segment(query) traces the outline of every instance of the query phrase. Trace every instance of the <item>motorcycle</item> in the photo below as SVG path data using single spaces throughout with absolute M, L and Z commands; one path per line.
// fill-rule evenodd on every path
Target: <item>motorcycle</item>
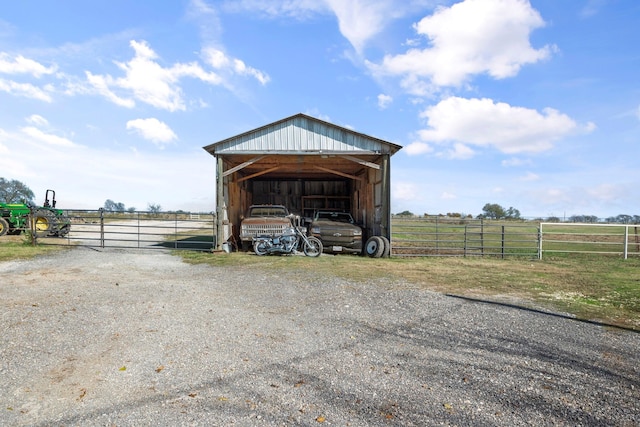
M 298 225 L 300 218 L 296 216 L 289 215 L 291 226 L 286 228 L 284 233 L 280 235 L 261 235 L 253 238 L 253 248 L 255 253 L 260 256 L 270 254 L 293 254 L 297 253 L 300 246 L 306 256 L 313 257 L 319 257 L 323 250 L 323 246 L 321 241 L 317 238 L 312 236 L 308 236 L 301 231 L 301 227 Z

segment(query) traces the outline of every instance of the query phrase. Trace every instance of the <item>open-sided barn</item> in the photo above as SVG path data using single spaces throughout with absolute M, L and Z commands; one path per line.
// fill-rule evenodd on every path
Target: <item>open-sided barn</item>
M 390 238 L 390 157 L 402 147 L 301 113 L 204 147 L 216 160 L 216 209 L 218 225 L 217 241 L 219 246 L 232 235 L 237 236 L 242 216 L 251 204 L 281 204 L 287 206 L 290 212 L 309 218 L 318 210 L 325 209 L 348 211 L 363 228 L 366 237 L 376 235 Z

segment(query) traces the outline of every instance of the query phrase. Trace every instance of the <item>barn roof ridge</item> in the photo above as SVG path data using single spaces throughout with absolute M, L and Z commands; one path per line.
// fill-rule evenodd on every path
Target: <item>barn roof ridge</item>
M 297 119 L 301 119 L 317 123 L 326 127 L 344 132 L 356 138 L 356 140 L 360 139 L 365 140 L 388 147 L 389 153 L 394 154 L 403 147 L 397 144 L 338 125 L 303 113 L 298 113 L 293 115 L 259 127 L 202 147 L 212 155 L 218 152 L 217 147 L 223 147 L 227 150 L 234 145 L 234 141 L 238 144 L 246 140 L 252 135 L 259 135 L 270 128 L 276 129 L 280 125 L 289 122 L 295 125 Z M 309 128 L 304 130 L 312 132 Z

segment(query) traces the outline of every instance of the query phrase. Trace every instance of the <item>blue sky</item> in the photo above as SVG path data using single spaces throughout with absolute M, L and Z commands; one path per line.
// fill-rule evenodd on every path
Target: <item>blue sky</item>
M 453 1 L 419 0 L 293 0 L 57 1 L 5 2 L 0 12 L 0 176 L 27 183 L 41 203 L 46 188 L 56 189 L 59 207 L 97 209 L 107 198 L 144 211 L 150 202 L 168 210 L 214 211 L 215 160 L 201 147 L 301 112 L 404 146 L 392 159 L 392 212 L 480 214 L 486 202 L 518 209 L 524 217 L 640 214 L 640 47 L 640 3 L 636 0 L 475 0 Z

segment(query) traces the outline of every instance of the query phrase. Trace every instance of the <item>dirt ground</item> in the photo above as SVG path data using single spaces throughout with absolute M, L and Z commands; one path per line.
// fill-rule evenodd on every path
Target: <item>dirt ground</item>
M 209 425 L 316 425 L 371 426 L 404 425 L 610 425 L 627 426 L 640 425 L 640 333 L 576 321 L 562 315 L 448 296 L 382 280 L 354 281 L 281 269 L 267 274 L 250 268 L 192 266 L 162 250 L 101 249 L 81 247 L 32 260 L 0 262 L 0 425 L 50 426 Z

